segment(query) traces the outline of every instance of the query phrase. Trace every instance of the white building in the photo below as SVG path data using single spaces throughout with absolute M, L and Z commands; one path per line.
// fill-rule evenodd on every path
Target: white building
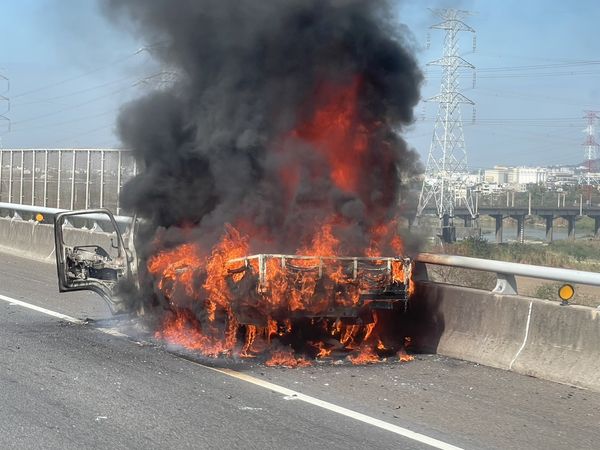
M 527 185 L 545 183 L 548 176 L 548 169 L 537 167 L 516 167 L 494 166 L 494 169 L 485 169 L 484 180 L 486 183 L 500 185 L 509 185 L 515 188 L 521 188 Z
M 513 174 L 513 184 L 525 185 L 532 184 L 538 184 L 545 183 L 547 179 L 548 173 L 547 169 L 543 168 L 535 167 L 518 167 L 516 168 L 512 168 Z
M 494 169 L 485 169 L 484 174 L 484 180 L 486 183 L 500 185 L 508 183 L 508 172 L 509 168 L 504 166 L 494 166 Z

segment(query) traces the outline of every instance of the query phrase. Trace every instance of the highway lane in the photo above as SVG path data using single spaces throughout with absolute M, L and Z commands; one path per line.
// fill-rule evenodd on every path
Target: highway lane
M 254 361 L 226 363 L 198 357 L 165 347 L 127 323 L 121 331 L 138 336 L 132 339 L 111 336 L 94 329 L 98 325 L 115 325 L 105 305 L 97 295 L 85 293 L 57 294 L 54 266 L 0 254 L 0 294 L 80 318 L 92 317 L 98 321 L 85 325 L 73 324 L 0 301 L 0 447 L 40 448 L 111 447 L 120 448 L 155 447 L 243 448 L 310 448 L 320 446 L 334 448 L 429 448 L 417 442 L 306 403 L 214 371 L 203 365 L 224 366 L 256 379 L 273 383 L 464 448 L 596 448 L 599 441 L 600 394 L 434 355 L 421 355 L 409 364 L 390 363 L 364 367 L 328 363 L 300 369 L 268 368 Z
M 326 447 L 335 448 L 392 448 L 402 442 L 402 448 L 425 448 L 408 441 L 404 442 L 395 435 L 301 403 L 283 400 L 282 396 L 224 376 L 218 376 L 210 370 L 150 346 L 141 346 L 129 341 L 104 334 L 88 327 L 69 324 L 22 309 L 0 304 L 1 379 L 0 408 L 0 447 L 39 448 L 310 448 Z

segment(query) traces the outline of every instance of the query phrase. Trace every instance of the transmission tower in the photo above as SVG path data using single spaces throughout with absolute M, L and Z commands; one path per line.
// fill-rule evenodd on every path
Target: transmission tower
M 593 180 L 591 175 L 592 171 L 592 167 L 595 161 L 598 157 L 598 147 L 599 145 L 596 140 L 596 121 L 598 120 L 600 111 L 596 111 L 586 110 L 584 117 L 587 121 L 587 127 L 583 130 L 586 136 L 585 140 L 583 144 L 585 151 L 585 156 L 587 164 L 587 173 L 586 180 L 588 185 L 592 184 Z
M 475 70 L 474 66 L 459 55 L 459 33 L 465 31 L 475 34 L 475 30 L 462 20 L 471 14 L 469 12 L 451 9 L 439 9 L 432 12 L 443 21 L 430 28 L 445 31 L 443 57 L 427 64 L 442 67 L 442 80 L 439 94 L 426 101 L 439 103 L 424 179 L 417 210 L 417 221 L 422 215 L 429 204 L 433 199 L 440 222 L 445 242 L 454 240 L 454 227 L 453 223 L 455 204 L 464 205 L 474 220 L 476 215 L 470 190 L 466 182 L 467 174 L 467 157 L 461 111 L 461 104 L 475 105 L 472 101 L 462 94 L 459 81 L 460 71 L 464 69 Z M 475 47 L 475 37 L 473 37 L 473 50 Z

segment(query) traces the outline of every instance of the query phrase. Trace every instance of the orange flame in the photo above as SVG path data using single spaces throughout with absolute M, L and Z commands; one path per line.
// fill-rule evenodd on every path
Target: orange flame
M 330 177 L 337 187 L 347 192 L 356 192 L 359 184 L 362 158 L 368 146 L 368 130 L 358 117 L 357 100 L 361 83 L 359 77 L 355 77 L 351 82 L 345 85 L 334 85 L 330 83 L 323 83 L 317 91 L 316 98 L 320 99 L 321 106 L 315 113 L 311 120 L 299 126 L 291 135 L 310 142 L 314 148 L 326 158 L 331 169 Z
M 337 257 L 343 253 L 343 243 L 338 230 L 348 225 L 349 220 L 337 212 L 322 223 L 308 223 L 309 240 L 298 244 L 295 255 L 305 257 L 270 259 L 264 262 L 266 270 L 261 270 L 262 261 L 243 259 L 250 254 L 252 236 L 258 236 L 267 241 L 266 231 L 253 225 L 251 219 L 243 218 L 234 227 L 227 224 L 223 237 L 211 248 L 202 249 L 198 243 L 190 242 L 159 251 L 148 260 L 147 267 L 160 298 L 166 300 L 169 310 L 156 337 L 209 356 L 238 354 L 242 357 L 254 357 L 272 350 L 266 364 L 293 367 L 309 365 L 309 361 L 296 355 L 287 344 L 298 337 L 298 327 L 312 327 L 315 334 L 305 342 L 307 352 L 321 359 L 330 356 L 334 352 L 354 353 L 347 357 L 354 365 L 379 362 L 378 351 L 392 353 L 396 350 L 386 348 L 381 338 L 377 313 L 371 318 L 359 317 L 353 322 L 321 318 L 331 309 L 360 307 L 361 290 L 368 290 L 368 283 L 348 276 L 348 270 L 337 260 L 329 260 L 325 268 L 323 257 Z M 374 127 L 360 117 L 358 103 L 362 79 L 358 76 L 342 84 L 323 83 L 315 94 L 316 110 L 278 143 L 283 146 L 290 141 L 308 141 L 318 163 L 305 169 L 309 178 L 316 180 L 324 177 L 345 194 L 361 192 L 361 180 L 365 157 Z M 359 256 L 379 257 L 384 254 L 403 255 L 404 249 L 394 220 L 384 223 L 374 224 L 368 232 L 368 243 Z M 300 179 L 300 169 L 291 162 L 282 164 L 279 171 L 288 199 L 294 198 Z M 409 277 L 401 260 L 395 260 L 386 266 L 376 262 L 374 273 L 386 268 L 385 277 L 390 282 L 405 283 Z M 257 286 L 253 286 L 252 295 L 234 295 L 235 288 L 252 280 L 258 273 L 262 274 Z M 286 348 L 271 350 L 272 341 L 285 342 Z M 308 323 L 295 320 L 298 316 L 316 318 Z M 161 241 L 158 233 L 153 244 L 160 249 Z M 398 358 L 412 358 L 404 352 Z
M 281 366 L 290 368 L 311 366 L 310 362 L 303 358 L 299 358 L 295 357 L 292 349 L 286 349 L 284 350 L 277 350 L 273 352 L 270 359 L 265 362 L 265 366 Z
M 371 346 L 363 345 L 359 350 L 357 354 L 353 356 L 349 356 L 348 358 L 352 364 L 357 365 L 371 364 L 375 363 L 380 362 L 379 357 L 375 351 Z

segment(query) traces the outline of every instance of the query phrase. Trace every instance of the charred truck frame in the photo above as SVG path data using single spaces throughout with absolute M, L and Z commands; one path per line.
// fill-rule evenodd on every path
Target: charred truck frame
M 373 310 L 407 310 L 411 279 L 411 259 L 402 257 L 345 257 L 316 255 L 256 254 L 228 260 L 226 270 L 226 283 L 232 298 L 232 309 L 239 324 L 264 325 L 267 315 L 276 319 L 324 318 L 339 319 L 356 323 L 370 323 Z M 55 216 L 55 237 L 59 292 L 90 290 L 100 294 L 114 313 L 127 312 L 124 302 L 119 297 L 118 284 L 126 280 L 138 285 L 137 257 L 132 243 L 135 230 L 135 219 L 129 228 L 127 244 L 112 213 L 105 209 L 62 212 Z M 70 245 L 66 243 L 65 234 L 68 229 L 68 219 L 78 217 L 100 220 L 113 228 L 112 233 L 101 233 L 110 247 L 109 251 L 99 244 L 89 242 L 89 237 L 101 234 L 88 233 L 84 245 Z M 307 298 L 303 298 L 303 308 L 296 310 L 290 302 L 272 302 L 273 284 L 277 282 L 274 271 L 280 280 L 285 279 L 284 295 L 292 297 L 294 292 L 311 291 Z

